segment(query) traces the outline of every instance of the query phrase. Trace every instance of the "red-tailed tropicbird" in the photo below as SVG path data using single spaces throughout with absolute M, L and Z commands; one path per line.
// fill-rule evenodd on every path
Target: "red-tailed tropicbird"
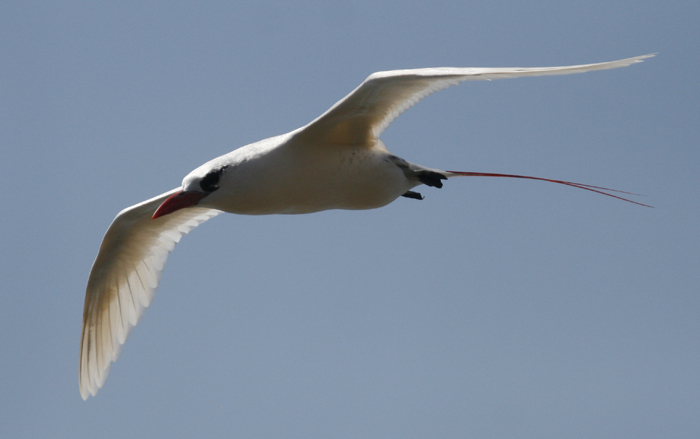
M 487 80 L 529 76 L 562 75 L 629 66 L 652 56 L 646 55 L 611 62 L 561 67 L 526 68 L 433 68 L 379 72 L 370 75 L 361 85 L 308 125 L 286 134 L 266 139 L 237 149 L 200 166 L 185 177 L 180 187 L 121 211 L 109 227 L 92 268 L 88 282 L 84 308 L 79 367 L 79 388 L 83 399 L 95 394 L 104 384 L 112 364 L 118 357 L 127 337 L 153 299 L 168 255 L 183 236 L 195 227 L 222 212 L 241 214 L 300 214 L 332 209 L 370 209 L 384 206 L 401 196 L 422 200 L 422 195 L 411 190 L 420 184 L 440 188 L 443 180 L 460 176 L 481 176 L 527 178 L 564 184 L 620 198 L 603 192 L 610 189 L 563 181 L 516 175 L 444 171 L 413 164 L 390 153 L 378 137 L 396 117 L 427 95 L 468 80 Z

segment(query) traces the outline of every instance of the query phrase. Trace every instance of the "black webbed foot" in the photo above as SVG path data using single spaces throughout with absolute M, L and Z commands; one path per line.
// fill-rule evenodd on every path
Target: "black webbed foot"
M 401 195 L 402 196 L 408 198 L 420 200 L 422 200 L 425 198 L 419 193 L 411 191 L 407 191 L 407 192 Z
M 432 171 L 423 170 L 416 172 L 416 178 L 422 183 L 428 186 L 442 188 L 443 184 L 441 180 L 446 180 L 447 178 L 446 176 L 440 173 Z

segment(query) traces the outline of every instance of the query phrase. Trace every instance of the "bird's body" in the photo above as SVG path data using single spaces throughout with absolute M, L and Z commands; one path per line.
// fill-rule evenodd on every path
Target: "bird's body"
M 418 184 L 418 180 L 410 181 L 404 171 L 395 163 L 399 159 L 388 152 L 380 140 L 370 146 L 356 147 L 342 145 L 330 148 L 325 145 L 305 143 L 288 134 L 247 145 L 204 165 L 200 168 L 204 176 L 210 167 L 227 166 L 220 180 L 220 186 L 230 188 L 228 192 L 216 191 L 202 200 L 198 205 L 236 214 L 300 214 L 332 209 L 369 209 L 384 206 Z
M 467 80 L 486 80 L 512 77 L 568 74 L 628 66 L 652 55 L 647 55 L 613 62 L 577 66 L 534 68 L 442 68 L 393 71 L 374 73 L 356 89 L 311 123 L 287 134 L 266 139 L 240 148 L 204 164 L 185 177 L 181 187 L 126 209 L 119 213 L 106 233 L 91 272 L 86 293 L 80 356 L 80 391 L 84 399 L 95 394 L 104 383 L 112 362 L 116 360 L 128 335 L 152 300 L 168 255 L 178 241 L 193 228 L 221 212 L 255 215 L 272 214 L 302 214 L 331 209 L 370 209 L 385 206 L 401 196 L 422 200 L 421 195 L 411 190 L 420 184 L 442 188 L 442 181 L 456 176 L 502 176 L 552 181 L 602 193 L 603 188 L 561 181 L 511 175 L 442 171 L 413 164 L 390 153 L 378 137 L 387 126 L 405 110 L 429 94 Z

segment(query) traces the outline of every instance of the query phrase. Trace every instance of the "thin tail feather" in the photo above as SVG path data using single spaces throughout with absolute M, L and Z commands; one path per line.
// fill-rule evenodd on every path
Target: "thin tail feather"
M 608 192 L 622 193 L 623 194 L 640 196 L 639 194 L 591 185 L 565 181 L 536 177 L 509 174 L 491 173 L 471 172 L 449 171 L 445 171 L 448 177 L 461 176 L 492 177 L 502 177 L 526 179 L 536 180 L 561 184 L 590 191 L 642 206 L 653 208 L 653 206 L 648 205 L 625 198 Z

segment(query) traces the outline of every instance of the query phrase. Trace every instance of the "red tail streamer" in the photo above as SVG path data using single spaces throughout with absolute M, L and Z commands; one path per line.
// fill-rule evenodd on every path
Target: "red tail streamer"
M 537 177 L 517 175 L 493 173 L 468 172 L 450 171 L 445 171 L 445 172 L 456 175 L 463 176 L 488 177 L 502 177 L 526 179 L 536 180 L 561 184 L 590 191 L 618 199 L 645 207 L 653 208 L 653 206 L 648 205 L 627 199 L 623 197 L 608 193 L 606 192 L 612 192 L 639 196 L 639 194 L 601 187 L 585 184 L 571 182 Z

